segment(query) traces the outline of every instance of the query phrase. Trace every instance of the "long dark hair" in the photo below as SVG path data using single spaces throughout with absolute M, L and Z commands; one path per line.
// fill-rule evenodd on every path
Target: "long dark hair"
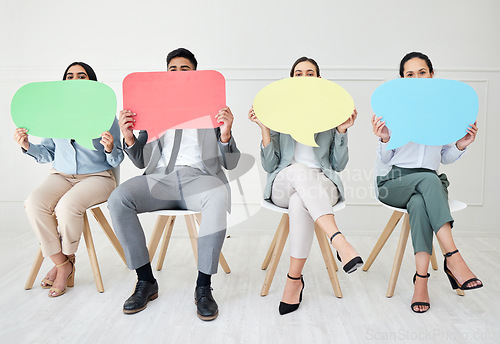
M 97 77 L 93 69 L 87 64 L 83 62 L 74 62 L 70 64 L 66 69 L 63 76 L 63 80 L 66 80 L 67 75 L 69 68 L 75 65 L 79 65 L 84 68 L 89 78 L 89 80 L 97 81 Z
M 292 66 L 290 73 L 290 77 L 293 77 L 294 75 L 294 70 L 297 65 L 299 63 L 307 61 L 311 63 L 315 66 L 318 78 L 319 76 L 320 78 L 320 70 L 318 65 L 314 59 L 307 57 L 304 56 L 296 60 Z
M 410 52 L 404 56 L 400 63 L 400 66 L 399 73 L 401 77 L 404 77 L 404 66 L 406 62 L 414 58 L 418 58 L 424 60 L 426 63 L 430 74 L 434 73 L 433 67 L 431 62 L 428 56 L 420 52 Z

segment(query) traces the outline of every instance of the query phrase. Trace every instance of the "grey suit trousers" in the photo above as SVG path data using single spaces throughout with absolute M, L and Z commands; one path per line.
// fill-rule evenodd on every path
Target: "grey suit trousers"
M 195 168 L 184 166 L 176 166 L 173 172 L 168 174 L 161 173 L 137 176 L 125 182 L 115 189 L 108 200 L 108 207 L 110 211 L 112 222 L 118 238 L 124 250 L 127 264 L 130 269 L 137 269 L 149 262 L 149 254 L 143 229 L 138 218 L 138 214 L 151 211 L 171 209 L 186 209 L 202 212 L 198 241 L 198 270 L 206 274 L 213 274 L 217 272 L 219 257 L 225 236 L 227 224 L 226 210 L 228 205 L 228 192 L 226 187 L 220 179 Z

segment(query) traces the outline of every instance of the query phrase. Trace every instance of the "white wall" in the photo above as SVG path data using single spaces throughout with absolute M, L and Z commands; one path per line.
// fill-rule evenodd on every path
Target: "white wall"
M 398 61 L 409 51 L 421 51 L 429 55 L 439 77 L 465 81 L 477 91 L 480 101 L 478 139 L 461 160 L 443 169 L 451 179 L 450 195 L 468 203 L 471 207 L 456 215 L 456 230 L 498 231 L 494 215 L 500 203 L 497 198 L 500 187 L 496 172 L 500 167 L 496 148 L 500 106 L 500 24 L 498 20 L 500 2 L 493 0 L 476 1 L 454 0 L 405 2 L 396 0 L 320 1 L 225 1 L 221 0 L 180 2 L 168 1 L 36 1 L 3 1 L 0 5 L 0 121 L 2 133 L 0 141 L 4 154 L 1 171 L 0 216 L 4 222 L 20 221 L 8 210 L 18 206 L 45 176 L 49 166 L 40 166 L 23 154 L 12 139 L 14 126 L 10 118 L 10 100 L 17 89 L 27 82 L 60 79 L 66 66 L 73 61 L 85 61 L 95 68 L 99 79 L 113 88 L 121 105 L 121 80 L 132 71 L 165 70 L 165 56 L 170 50 L 183 46 L 193 51 L 199 62 L 199 69 L 217 69 L 227 78 L 227 102 L 235 114 L 234 135 L 241 151 L 255 157 L 257 164 L 239 180 L 245 196 L 241 196 L 236 181 L 232 183 L 236 213 L 230 218 L 233 226 L 258 211 L 265 176 L 260 166 L 258 151 L 260 132 L 246 117 L 253 98 L 262 87 L 273 81 L 286 76 L 295 58 L 305 55 L 316 58 L 322 70 L 322 76 L 340 84 L 352 94 L 360 116 L 349 135 L 350 162 L 343 175 L 348 197 L 348 208 L 337 216 L 342 227 L 348 229 L 378 231 L 390 214 L 373 200 L 371 172 L 376 142 L 369 120 L 372 113 L 369 102 L 372 93 L 379 84 L 397 77 Z M 139 173 L 127 159 L 122 165 L 122 181 Z M 267 225 L 267 213 L 259 213 L 251 219 L 253 225 Z M 249 207 L 248 214 L 241 205 L 244 201 Z

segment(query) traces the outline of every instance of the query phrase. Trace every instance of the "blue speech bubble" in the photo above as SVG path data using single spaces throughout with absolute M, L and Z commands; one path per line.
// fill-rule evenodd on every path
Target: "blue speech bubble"
M 391 137 L 386 149 L 394 149 L 402 146 L 411 141 L 417 143 L 427 145 L 443 145 L 455 142 L 467 134 L 466 130 L 470 124 L 474 123 L 477 117 L 479 104 L 478 97 L 474 89 L 465 83 L 454 80 L 427 78 L 401 78 L 384 83 L 375 90 L 371 98 L 371 105 L 374 112 L 377 116 L 382 116 L 382 120 L 391 131 Z

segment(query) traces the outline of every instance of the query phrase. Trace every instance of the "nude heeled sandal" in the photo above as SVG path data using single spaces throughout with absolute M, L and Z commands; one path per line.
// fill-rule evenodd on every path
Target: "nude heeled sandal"
M 44 289 L 50 289 L 53 285 L 54 281 L 47 278 L 45 278 L 40 282 L 40 286 Z M 68 258 L 73 264 L 75 264 L 76 258 L 76 256 L 74 255 Z
M 54 281 L 47 278 L 43 278 L 40 284 L 40 286 L 44 289 L 50 289 L 53 285 Z
M 72 270 L 66 281 L 66 287 L 73 287 L 74 285 L 74 279 L 76 268 L 75 270 L 74 260 L 69 258 L 67 260 L 60 264 L 55 266 L 58 268 L 63 266 L 69 262 L 72 266 Z M 62 295 L 66 292 L 66 288 L 65 288 L 61 290 L 59 288 L 51 287 L 48 296 L 51 297 L 57 297 Z M 50 294 L 53 292 L 57 293 L 54 295 Z

